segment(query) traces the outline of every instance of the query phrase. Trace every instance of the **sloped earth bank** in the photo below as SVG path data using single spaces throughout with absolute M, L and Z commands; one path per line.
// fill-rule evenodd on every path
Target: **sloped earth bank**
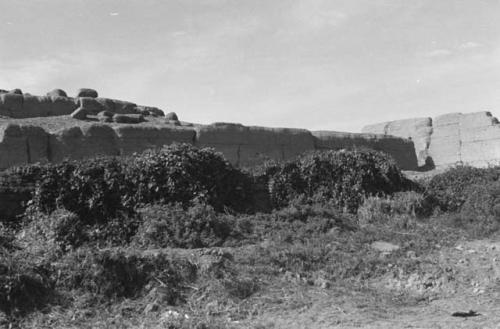
M 493 238 L 459 243 L 453 247 L 446 247 L 422 259 L 418 270 L 410 274 L 400 275 L 397 270 L 382 277 L 364 284 L 358 283 L 352 286 L 334 287 L 329 290 L 313 289 L 306 291 L 296 290 L 302 301 L 295 309 L 281 310 L 270 310 L 258 319 L 252 319 L 254 328 L 257 321 L 261 328 L 436 328 L 500 328 L 500 234 Z M 477 316 L 465 317 L 451 316 L 457 312 L 467 313 L 471 311 L 477 312 Z
M 271 269 L 264 263 L 259 264 L 259 259 L 274 244 L 273 240 L 236 247 L 193 249 L 152 249 L 139 252 L 143 257 L 166 254 L 175 258 L 186 259 L 197 267 L 201 280 L 183 286 L 189 293 L 184 304 L 172 305 L 160 302 L 167 297 L 162 295 L 162 286 L 149 289 L 146 295 L 137 299 L 122 299 L 109 304 L 96 305 L 81 296 L 74 296 L 76 302 L 70 307 L 54 306 L 45 312 L 38 312 L 30 315 L 18 325 L 22 328 L 170 328 L 175 329 L 198 328 L 252 328 L 256 329 L 279 328 L 293 329 L 308 328 L 500 328 L 500 233 L 487 239 L 467 241 L 460 237 L 455 244 L 446 243 L 444 235 L 441 242 L 446 246 L 434 246 L 431 252 L 414 255 L 412 250 L 400 250 L 388 255 L 380 254 L 381 262 L 391 269 L 381 276 L 374 275 L 367 279 L 358 278 L 342 279 L 334 282 L 322 279 L 321 275 L 306 278 L 291 272 Z M 371 248 L 355 244 L 349 245 L 344 241 L 339 243 L 353 255 L 361 249 L 365 252 Z M 454 317 L 453 312 L 478 312 L 477 317 Z M 372 257 L 375 251 L 371 250 L 365 257 Z M 2 321 L 8 327 L 8 322 Z

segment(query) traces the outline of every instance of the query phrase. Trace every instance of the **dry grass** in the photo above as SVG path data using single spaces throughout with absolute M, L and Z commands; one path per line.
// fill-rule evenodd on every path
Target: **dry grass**
M 160 255 L 166 255 L 189 262 L 196 268 L 196 279 L 184 282 L 180 288 L 182 302 L 175 304 L 169 303 L 167 297 L 161 291 L 166 282 L 157 275 L 138 295 L 107 300 L 100 298 L 95 292 L 80 290 L 59 290 L 60 300 L 55 300 L 43 310 L 32 312 L 25 316 L 8 319 L 15 325 L 24 328 L 273 328 L 273 316 L 280 317 L 320 307 L 327 302 L 338 304 L 337 309 L 341 317 L 356 308 L 383 317 L 385 308 L 419 305 L 424 301 L 406 293 L 381 291 L 371 287 L 368 283 L 394 272 L 413 273 L 423 267 L 428 256 L 447 246 L 451 246 L 467 238 L 467 230 L 446 226 L 441 217 L 422 220 L 407 218 L 411 225 L 400 225 L 396 219 L 386 221 L 384 225 L 369 225 L 365 227 L 341 226 L 339 218 L 328 218 L 337 224 L 327 230 L 311 221 L 279 222 L 275 214 L 260 215 L 249 219 L 253 224 L 252 236 L 248 238 L 247 244 L 237 247 L 194 249 L 161 249 L 140 251 L 141 257 L 149 258 Z M 401 249 L 389 255 L 382 255 L 370 247 L 371 242 L 381 240 L 399 245 Z M 313 221 L 321 222 L 316 213 L 323 213 L 317 210 Z

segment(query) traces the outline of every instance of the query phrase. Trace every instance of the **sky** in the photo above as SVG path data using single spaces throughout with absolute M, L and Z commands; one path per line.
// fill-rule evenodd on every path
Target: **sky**
M 61 88 L 73 96 L 80 87 L 95 88 L 102 97 L 117 98 L 176 112 L 181 120 L 200 123 L 231 122 L 253 125 L 359 132 L 365 124 L 415 117 L 431 117 L 450 112 L 470 112 L 488 110 L 500 116 L 500 0 L 180 0 L 0 0 L 0 89 L 18 88 L 35 95 L 42 95 L 55 88 Z

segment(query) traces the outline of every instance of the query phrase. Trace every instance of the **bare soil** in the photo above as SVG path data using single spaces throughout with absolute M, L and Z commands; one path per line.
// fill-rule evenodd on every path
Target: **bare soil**
M 304 290 L 298 289 L 294 298 L 303 301 L 292 307 L 271 309 L 260 316 L 245 323 L 241 323 L 242 327 L 261 328 L 396 328 L 500 328 L 500 235 L 489 239 L 463 242 L 452 247 L 442 248 L 437 252 L 426 256 L 419 271 L 408 275 L 399 275 L 396 271 L 376 280 L 364 283 L 355 283 L 351 286 L 335 287 L 328 289 L 317 288 Z M 471 310 L 478 313 L 478 316 L 464 317 L 451 316 L 456 312 L 467 313 Z

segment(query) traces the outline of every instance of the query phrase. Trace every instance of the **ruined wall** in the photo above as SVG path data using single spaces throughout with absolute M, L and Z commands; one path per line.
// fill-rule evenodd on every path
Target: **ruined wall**
M 370 133 L 388 135 L 411 139 L 415 146 L 415 151 L 419 166 L 424 166 L 428 157 L 428 152 L 430 141 L 430 137 L 432 133 L 432 119 L 427 117 L 428 118 L 419 118 L 409 119 L 387 122 L 365 126 L 362 130 L 363 133 Z
M 73 98 L 54 96 L 38 96 L 24 95 L 12 93 L 4 93 L 0 95 L 0 116 L 6 116 L 12 118 L 19 118 L 40 117 L 66 115 L 72 113 L 78 106 L 78 100 Z
M 336 149 L 362 147 L 367 147 L 386 152 L 393 156 L 403 169 L 415 169 L 417 165 L 413 142 L 399 138 L 384 136 L 389 131 L 399 133 L 398 128 L 390 125 L 382 127 L 381 135 L 369 134 L 354 134 L 322 131 L 313 133 L 303 129 L 254 127 L 230 123 L 217 123 L 210 125 L 202 125 L 182 124 L 175 113 L 170 113 L 162 120 L 156 120 L 164 115 L 163 111 L 155 107 L 139 106 L 131 102 L 99 97 L 97 90 L 83 88 L 78 91 L 75 97 L 68 97 L 64 90 L 54 89 L 45 96 L 33 96 L 16 89 L 10 91 L 0 90 L 0 170 L 16 165 L 39 162 L 59 162 L 69 158 L 74 160 L 103 155 L 126 155 L 175 142 L 190 143 L 199 147 L 212 147 L 221 152 L 229 161 L 238 166 L 249 166 L 262 163 L 267 160 L 286 160 L 308 151 L 319 149 Z M 121 121 L 113 119 L 121 115 L 131 119 Z M 40 117 L 60 117 L 46 120 L 34 118 Z M 419 136 L 418 128 L 411 136 Z
M 163 115 L 162 111 L 153 107 L 141 106 L 130 102 L 106 98 L 79 97 L 47 96 L 34 96 L 27 94 L 5 93 L 0 93 L 0 116 L 12 118 L 27 118 L 56 116 L 69 115 L 78 108 L 84 108 L 92 113 L 97 113 L 103 111 L 108 111 L 120 114 L 133 114 L 142 113 L 145 111 L 151 111 L 156 115 Z
M 459 164 L 464 164 L 481 167 L 500 164 L 500 125 L 495 117 L 489 112 L 484 111 L 464 114 L 460 113 L 452 113 L 439 116 L 432 120 L 428 118 L 404 120 L 383 123 L 364 127 L 363 131 L 381 132 L 381 127 L 389 127 L 383 133 L 406 138 L 410 134 L 415 143 L 415 148 L 419 155 L 425 155 L 429 157 L 437 168 Z M 419 135 L 428 139 L 427 147 L 415 140 Z M 424 126 L 425 119 L 429 121 L 431 126 Z M 390 127 L 405 127 L 401 129 L 391 129 Z M 431 130 L 428 135 L 423 134 L 426 130 Z M 419 165 L 423 159 L 419 157 Z
M 0 168 L 7 168 L 19 164 L 39 162 L 46 162 L 47 160 L 48 134 L 42 128 L 34 126 L 21 126 L 13 124 L 7 124 L 0 127 Z
M 183 143 L 188 143 L 193 144 L 195 139 L 196 133 L 194 129 L 181 127 L 170 127 L 144 126 L 122 125 L 124 126 L 113 127 L 116 135 L 118 151 L 120 155 L 128 155 L 136 152 L 140 152 L 146 149 L 160 147 L 164 145 L 168 145 L 174 142 Z
M 500 123 L 488 112 L 446 114 L 432 119 L 428 117 L 400 120 L 375 124 L 364 127 L 361 134 L 326 131 L 311 132 L 302 129 L 251 127 L 230 123 L 218 123 L 210 125 L 182 125 L 174 112 L 161 121 L 146 120 L 142 117 L 156 118 L 164 116 L 163 111 L 154 107 L 140 106 L 131 102 L 99 97 L 97 91 L 85 88 L 78 91 L 75 97 L 69 97 L 62 89 L 56 89 L 43 96 L 33 96 L 16 89 L 10 91 L 0 90 L 0 170 L 19 164 L 87 158 L 99 155 L 124 155 L 177 142 L 190 143 L 200 147 L 213 147 L 224 154 L 229 161 L 240 166 L 256 165 L 270 159 L 279 160 L 289 159 L 307 151 L 319 149 L 336 149 L 365 147 L 386 152 L 392 156 L 404 170 L 428 169 L 430 162 L 439 167 L 462 163 L 477 166 L 500 165 Z M 74 123 L 63 117 L 64 127 L 58 130 L 50 127 L 52 120 L 43 127 L 37 126 L 37 121 L 28 118 L 70 115 L 74 118 L 83 120 Z M 135 122 L 147 121 L 139 124 L 125 124 L 111 118 L 120 115 L 141 117 Z
M 228 161 L 241 166 L 260 164 L 269 159 L 280 160 L 284 160 L 289 159 L 307 151 L 314 149 L 314 139 L 310 131 L 299 129 L 277 128 L 255 127 L 249 127 L 238 124 L 222 123 L 215 124 L 196 128 L 196 141 L 195 145 L 201 147 L 212 147 L 224 154 Z
M 73 127 L 59 131 L 51 135 L 49 139 L 49 152 L 47 155 L 49 161 L 54 162 L 59 162 L 65 159 L 79 159 L 104 155 L 120 155 L 116 133 L 111 126 L 103 124 L 93 124 L 82 127 Z
M 85 125 L 68 127 L 54 132 L 48 132 L 38 126 L 8 123 L 0 126 L 0 169 L 22 164 L 40 162 L 58 162 L 68 159 L 79 159 L 101 155 L 125 155 L 176 142 L 190 143 L 200 147 L 212 147 L 223 154 L 232 163 L 238 166 L 249 166 L 262 163 L 267 160 L 286 160 L 305 152 L 317 149 L 336 149 L 362 147 L 367 147 L 386 152 L 393 156 L 400 166 L 405 169 L 414 169 L 417 165 L 412 141 L 397 138 L 371 134 L 353 134 L 333 132 L 312 132 L 301 129 L 250 127 L 237 124 L 217 124 L 194 127 L 148 125 L 148 123 L 136 124 L 118 124 L 90 123 Z
M 492 165 L 496 165 L 500 163 L 500 126 L 497 119 L 488 112 L 480 112 L 464 114 L 461 113 L 449 114 L 434 118 L 434 129 L 429 150 L 429 154 L 438 166 L 460 163 L 468 164 L 473 166 L 482 167 Z
M 312 133 L 315 138 L 315 145 L 316 149 L 338 149 L 369 148 L 387 153 L 393 157 L 401 168 L 408 170 L 414 170 L 418 168 L 418 163 L 413 142 L 409 140 L 391 136 L 386 136 L 382 134 L 356 133 L 350 133 L 327 131 L 316 131 Z

